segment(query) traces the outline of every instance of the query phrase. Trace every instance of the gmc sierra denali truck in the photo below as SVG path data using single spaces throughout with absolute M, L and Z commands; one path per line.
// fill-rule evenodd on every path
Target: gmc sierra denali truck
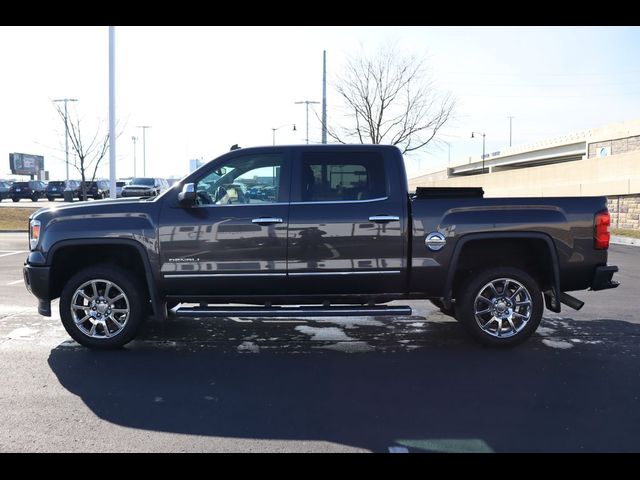
M 30 218 L 30 251 L 24 267 L 25 286 L 38 298 L 40 315 L 51 315 L 51 300 L 59 297 L 59 311 L 64 328 L 78 343 L 93 348 L 117 348 L 132 340 L 149 314 L 163 320 L 170 310 L 182 317 L 388 315 L 409 315 L 410 307 L 384 305 L 392 300 L 428 299 L 457 320 L 480 342 L 494 346 L 512 346 L 528 338 L 538 327 L 545 307 L 559 313 L 562 303 L 578 310 L 583 303 L 565 292 L 584 289 L 601 290 L 618 286 L 612 278 L 618 267 L 606 265 L 610 221 L 605 197 L 555 198 L 483 198 L 482 188 L 421 188 L 409 195 L 403 157 L 396 147 L 376 145 L 316 145 L 235 149 L 203 166 L 157 197 L 109 200 L 86 204 L 58 205 L 36 211 Z

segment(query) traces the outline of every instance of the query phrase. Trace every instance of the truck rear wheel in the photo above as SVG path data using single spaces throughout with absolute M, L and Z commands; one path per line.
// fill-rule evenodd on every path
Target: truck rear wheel
M 466 329 L 475 339 L 488 346 L 507 347 L 516 345 L 528 339 L 536 330 L 541 320 L 544 306 L 541 291 L 536 281 L 525 271 L 510 267 L 499 267 L 486 270 L 473 275 L 461 286 L 456 304 L 456 316 Z
M 144 288 L 124 269 L 109 265 L 96 265 L 80 271 L 67 282 L 60 296 L 60 314 L 63 325 L 71 337 L 82 345 L 94 349 L 117 349 L 131 341 L 136 335 L 143 320 L 143 309 L 145 302 Z

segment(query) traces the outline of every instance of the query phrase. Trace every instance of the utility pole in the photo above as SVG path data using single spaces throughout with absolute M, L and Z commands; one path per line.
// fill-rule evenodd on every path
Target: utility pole
M 299 101 L 294 103 L 297 104 L 306 104 L 306 142 L 308 145 L 309 141 L 309 105 L 312 104 L 318 104 L 321 102 L 313 101 L 306 100 L 304 101 Z
M 475 135 L 481 135 L 483 140 L 482 159 L 482 172 L 484 175 L 485 171 L 485 141 L 486 133 L 482 132 L 472 132 L 471 137 L 471 138 L 475 138 Z
M 115 90 L 115 26 L 109 26 L 109 144 L 110 198 L 115 200 L 116 196 L 116 138 L 115 127 L 116 123 Z
M 151 128 L 150 126 L 145 125 L 143 126 L 139 126 L 136 128 L 141 128 L 143 133 L 143 177 L 146 177 L 146 129 Z
M 65 152 L 66 174 L 66 180 L 69 181 L 69 161 L 68 138 L 68 117 L 67 102 L 76 102 L 79 100 L 70 98 L 65 98 L 63 99 L 57 99 L 52 102 L 64 102 L 64 112 L 65 134 Z
M 137 177 L 136 162 L 136 142 L 138 138 L 136 136 L 132 136 L 133 146 L 133 155 L 134 173 L 134 177 Z
M 510 140 L 509 145 L 511 148 L 512 144 L 512 119 L 515 117 L 511 116 L 508 116 L 509 120 L 509 140 Z
M 326 89 L 326 49 L 323 52 L 323 73 L 322 96 L 322 135 L 321 139 L 323 145 L 327 143 L 327 112 Z

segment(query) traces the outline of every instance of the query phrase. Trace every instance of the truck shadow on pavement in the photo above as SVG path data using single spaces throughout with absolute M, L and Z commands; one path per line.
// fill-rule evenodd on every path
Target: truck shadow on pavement
M 51 350 L 48 363 L 64 388 L 78 396 L 100 419 L 131 428 L 196 435 L 300 441 L 323 441 L 383 452 L 394 446 L 408 447 L 409 451 L 640 451 L 640 325 L 614 320 L 573 321 L 546 318 L 538 335 L 516 349 L 502 350 L 483 348 L 465 337 L 458 323 L 420 321 L 345 325 L 331 323 L 273 324 L 196 321 L 172 322 L 147 327 L 142 339 L 119 351 L 94 352 L 66 342 Z M 312 449 L 299 443 L 295 450 Z

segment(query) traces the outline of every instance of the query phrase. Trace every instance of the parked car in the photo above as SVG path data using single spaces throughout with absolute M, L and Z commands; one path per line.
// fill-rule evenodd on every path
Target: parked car
M 1 201 L 6 198 L 10 198 L 10 185 L 4 181 L 0 181 L 0 201 Z
M 127 185 L 127 182 L 125 181 L 116 181 L 116 198 L 120 198 L 121 196 L 122 188 Z
M 394 300 L 427 299 L 458 320 L 469 334 L 483 344 L 500 347 L 515 346 L 530 337 L 540 324 L 544 308 L 560 313 L 562 304 L 579 310 L 584 303 L 566 292 L 585 289 L 602 290 L 619 286 L 612 278 L 619 267 L 607 265 L 610 218 L 605 197 L 483 198 L 482 188 L 421 188 L 409 194 L 404 160 L 398 147 L 382 145 L 304 145 L 235 149 L 186 176 L 179 184 L 156 198 L 40 209 L 30 217 L 30 253 L 23 268 L 26 287 L 38 298 L 40 314 L 51 316 L 51 301 L 59 296 L 59 313 L 65 329 L 79 344 L 96 349 L 117 348 L 134 339 L 150 308 L 158 320 L 166 319 L 168 310 L 183 302 L 197 306 L 177 308 L 178 317 L 295 317 L 369 315 L 411 316 L 410 306 L 385 304 Z M 233 203 L 224 186 L 250 181 L 277 188 L 261 202 Z
M 14 182 L 10 189 L 10 195 L 13 202 L 18 202 L 21 198 L 30 199 L 34 202 L 38 202 L 38 199 L 45 197 L 46 189 L 46 184 L 42 181 L 32 180 L 28 181 Z
M 130 183 L 122 188 L 121 195 L 123 197 L 145 197 L 156 196 L 169 187 L 166 180 L 160 178 L 144 177 L 137 177 L 132 179 Z
M 110 194 L 110 189 L 109 182 L 105 180 L 94 180 L 93 182 L 89 181 L 85 181 L 87 196 L 87 198 L 93 198 L 94 200 L 98 200 L 107 198 Z M 80 197 L 82 194 L 82 190 L 80 187 Z
M 46 192 L 46 196 L 49 201 L 53 201 L 57 198 L 64 198 L 64 192 L 68 186 L 73 192 L 73 197 L 80 198 L 81 193 L 80 182 L 75 180 L 70 180 L 68 181 L 49 181 L 47 185 Z

